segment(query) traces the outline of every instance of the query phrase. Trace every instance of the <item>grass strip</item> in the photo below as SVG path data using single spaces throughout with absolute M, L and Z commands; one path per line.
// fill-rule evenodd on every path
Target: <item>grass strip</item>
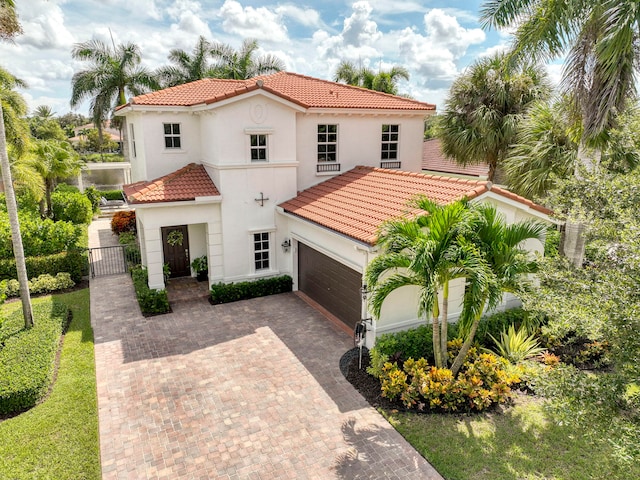
M 98 434 L 98 421 L 93 336 L 90 323 L 89 290 L 84 289 L 75 292 L 33 299 L 34 308 L 56 309 L 60 305 L 68 306 L 73 312 L 73 318 L 63 343 L 57 377 L 50 395 L 40 404 L 19 416 L 0 422 L 0 478 L 16 480 L 59 479 L 76 479 L 80 480 L 101 479 Z M 19 301 L 1 307 L 2 316 L 21 308 Z

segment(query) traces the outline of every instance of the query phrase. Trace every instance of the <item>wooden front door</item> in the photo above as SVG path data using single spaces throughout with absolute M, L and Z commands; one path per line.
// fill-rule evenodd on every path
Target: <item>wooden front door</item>
M 164 258 L 164 262 L 169 265 L 171 277 L 179 277 L 191 275 L 189 255 L 189 250 L 188 229 L 186 225 L 180 226 L 162 227 L 162 237 Z M 181 242 L 175 242 L 181 238 Z

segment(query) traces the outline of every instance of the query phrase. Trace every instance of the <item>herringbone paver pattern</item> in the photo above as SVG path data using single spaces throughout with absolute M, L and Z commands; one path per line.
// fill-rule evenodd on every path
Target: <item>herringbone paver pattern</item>
M 330 479 L 441 479 L 437 472 L 359 395 L 340 373 L 338 360 L 350 346 L 350 339 L 292 293 L 211 307 L 206 301 L 177 302 L 171 314 L 147 318 L 140 315 L 128 275 L 91 279 L 91 308 L 94 331 L 98 388 L 102 469 L 104 479 Z

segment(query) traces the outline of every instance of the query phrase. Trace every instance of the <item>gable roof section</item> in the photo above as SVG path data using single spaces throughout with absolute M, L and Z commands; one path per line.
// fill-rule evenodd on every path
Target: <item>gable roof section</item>
M 138 204 L 169 202 L 191 201 L 198 197 L 220 196 L 220 193 L 202 165 L 192 163 L 174 172 L 151 181 L 144 181 L 126 185 L 123 188 L 129 203 Z
M 439 176 L 360 166 L 301 192 L 294 198 L 279 205 L 284 211 L 373 246 L 377 240 L 378 227 L 386 220 L 415 212 L 407 206 L 408 201 L 418 195 L 423 195 L 440 204 L 446 204 L 464 198 L 473 199 L 489 191 L 519 202 L 546 214 L 552 213 L 549 210 L 503 189 L 492 187 L 491 182 Z
M 478 177 L 486 179 L 488 177 L 489 167 L 486 163 L 463 166 L 459 165 L 453 160 L 446 157 L 442 152 L 440 140 L 435 138 L 423 141 L 422 170 L 432 171 L 460 175 Z
M 260 89 L 306 108 L 344 108 L 394 110 L 435 111 L 435 105 L 401 97 L 288 72 L 279 72 L 273 74 L 260 76 L 247 80 L 232 80 L 208 78 L 135 97 L 125 106 L 132 105 L 165 106 L 191 106 L 214 103 Z

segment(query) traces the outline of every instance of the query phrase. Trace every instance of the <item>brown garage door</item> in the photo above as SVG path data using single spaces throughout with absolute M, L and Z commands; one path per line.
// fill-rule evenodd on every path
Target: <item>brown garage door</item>
M 338 318 L 350 328 L 352 329 L 361 316 L 361 296 L 360 291 L 362 279 L 361 274 L 304 244 L 298 243 L 298 289 L 317 302 Z

